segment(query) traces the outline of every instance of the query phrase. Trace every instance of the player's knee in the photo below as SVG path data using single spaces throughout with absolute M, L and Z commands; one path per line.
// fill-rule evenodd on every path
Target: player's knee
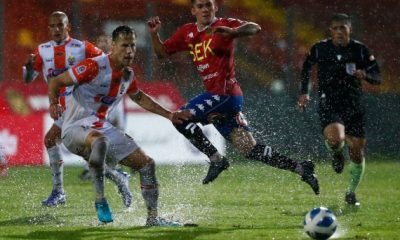
M 53 147 L 56 146 L 57 142 L 59 139 L 56 135 L 52 134 L 49 131 L 45 136 L 44 141 L 45 146 L 48 150 L 49 149 Z
M 268 160 L 269 161 L 273 156 L 275 152 L 273 148 L 272 150 L 272 147 L 262 144 L 259 144 L 257 143 L 250 152 L 250 153 L 245 156 L 250 159 L 254 159 L 260 161 L 264 161 Z
M 88 163 L 92 166 L 99 166 L 104 164 L 104 162 L 105 156 L 108 150 L 109 144 L 109 139 L 103 136 L 97 138 L 92 142 L 91 147 L 90 162 Z

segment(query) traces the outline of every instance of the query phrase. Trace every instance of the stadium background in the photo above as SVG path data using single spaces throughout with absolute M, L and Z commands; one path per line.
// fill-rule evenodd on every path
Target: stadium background
M 334 12 L 345 12 L 352 16 L 354 31 L 353 37 L 365 43 L 372 50 L 380 65 L 384 82 L 381 86 L 375 87 L 365 84 L 367 111 L 367 154 L 391 154 L 398 159 L 400 152 L 400 76 L 398 43 L 400 39 L 398 13 L 400 9 L 400 2 L 393 0 L 372 1 L 357 0 L 353 1 L 339 0 L 327 1 L 305 0 L 251 0 L 219 0 L 220 10 L 218 16 L 234 17 L 257 22 L 263 27 L 262 33 L 251 38 L 241 39 L 237 45 L 236 71 L 246 96 L 246 115 L 253 127 L 255 136 L 275 146 L 282 151 L 304 158 L 309 157 L 316 159 L 327 156 L 322 143 L 315 99 L 305 113 L 298 112 L 295 107 L 299 82 L 298 77 L 305 54 L 313 43 L 328 36 L 327 28 L 330 15 Z M 176 106 L 185 99 L 189 99 L 202 89 L 201 80 L 197 78 L 187 56 L 182 54 L 173 57 L 167 61 L 158 61 L 152 53 L 145 23 L 150 16 L 159 15 L 163 24 L 161 34 L 163 39 L 171 34 L 179 25 L 193 20 L 190 14 L 189 0 L 80 0 L 64 1 L 28 0 L 0 0 L 0 7 L 0 141 L 5 145 L 12 164 L 43 164 L 42 141 L 45 124 L 43 118 L 47 113 L 46 86 L 40 78 L 30 85 L 24 84 L 21 78 L 21 68 L 28 54 L 40 43 L 48 41 L 47 20 L 50 13 L 56 10 L 64 11 L 69 15 L 72 26 L 72 36 L 79 39 L 86 39 L 93 42 L 98 35 L 104 32 L 109 33 L 113 27 L 123 22 L 131 25 L 139 32 L 139 42 L 135 65 L 135 70 L 141 82 L 147 86 L 159 88 L 167 83 L 172 87 L 168 94 Z M 23 133 L 26 137 L 17 141 L 10 132 Z M 24 155 L 14 158 L 20 149 L 24 149 Z M 132 115 L 136 112 L 127 105 L 127 109 Z M 315 74 L 313 87 L 315 90 Z

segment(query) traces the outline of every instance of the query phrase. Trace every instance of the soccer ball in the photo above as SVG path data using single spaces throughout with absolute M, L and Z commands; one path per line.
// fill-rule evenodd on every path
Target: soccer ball
M 304 229 L 307 234 L 312 238 L 318 240 L 323 240 L 327 239 L 333 235 L 336 230 L 337 226 L 337 221 L 335 216 L 332 211 L 325 207 L 319 207 L 313 209 L 306 214 L 304 221 Z

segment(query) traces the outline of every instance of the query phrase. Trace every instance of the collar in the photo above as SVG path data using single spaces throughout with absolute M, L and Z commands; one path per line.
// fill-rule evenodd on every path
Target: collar
M 51 40 L 52 45 L 57 46 L 65 45 L 65 44 L 69 43 L 72 39 L 69 35 L 67 38 L 59 43 L 58 43 L 53 40 Z
M 197 22 L 195 24 L 199 33 L 200 32 L 207 30 L 211 25 L 217 21 L 217 19 L 215 16 L 214 18 L 211 22 L 211 23 L 207 25 L 201 30 L 200 31 L 199 26 Z

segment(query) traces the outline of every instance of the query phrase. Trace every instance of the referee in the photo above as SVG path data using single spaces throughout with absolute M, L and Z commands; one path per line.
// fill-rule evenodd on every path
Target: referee
M 365 124 L 365 110 L 361 101 L 362 93 L 362 82 L 366 81 L 371 84 L 381 84 L 381 79 L 379 67 L 374 57 L 366 46 L 360 42 L 355 40 L 350 37 L 352 29 L 351 21 L 348 15 L 340 13 L 332 16 L 329 29 L 331 35 L 330 39 L 323 40 L 313 45 L 303 65 L 301 76 L 301 92 L 298 101 L 298 105 L 302 110 L 306 106 L 310 99 L 308 92 L 308 87 L 312 65 L 317 64 L 319 107 L 318 111 L 327 149 L 332 153 L 333 157 L 332 165 L 336 173 L 342 173 L 344 166 L 344 159 L 343 150 L 345 143 L 348 145 L 350 160 L 350 182 L 345 196 L 345 200 L 348 204 L 357 206 L 361 203 L 357 202 L 355 191 L 361 180 L 365 169 L 364 148 L 366 143 L 364 126 Z

